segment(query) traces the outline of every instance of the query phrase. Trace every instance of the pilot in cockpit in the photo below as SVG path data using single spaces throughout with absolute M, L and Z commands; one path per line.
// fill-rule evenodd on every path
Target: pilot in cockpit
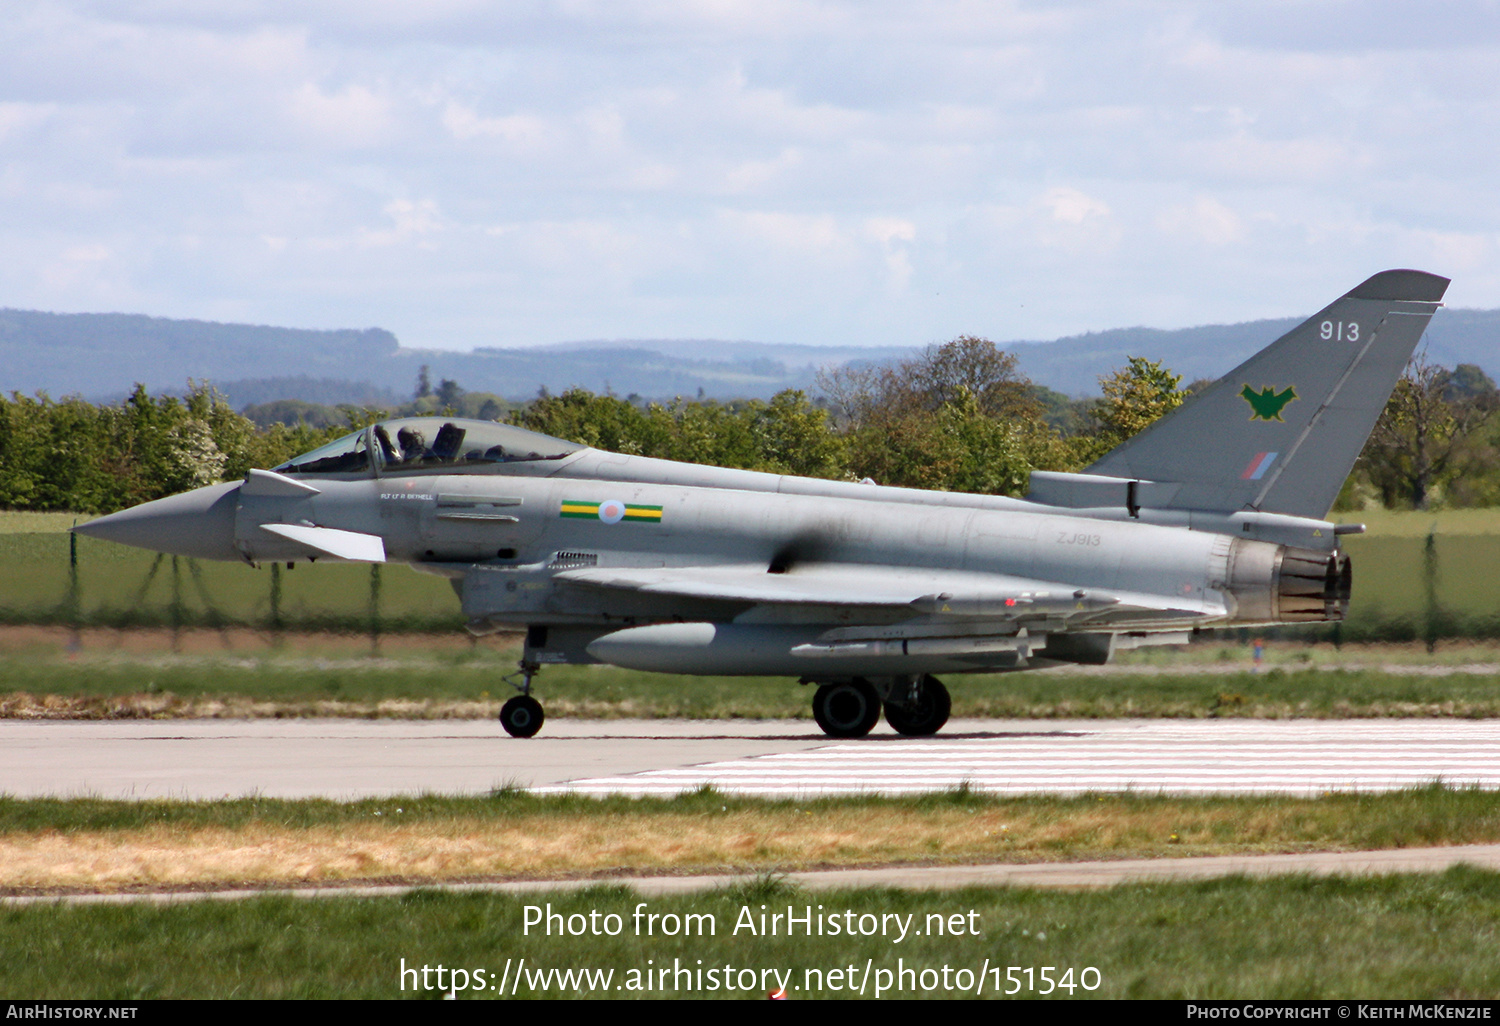
M 425 436 L 419 431 L 410 427 L 403 427 L 398 431 L 397 438 L 401 451 L 401 462 L 409 463 L 421 460 L 427 451 Z

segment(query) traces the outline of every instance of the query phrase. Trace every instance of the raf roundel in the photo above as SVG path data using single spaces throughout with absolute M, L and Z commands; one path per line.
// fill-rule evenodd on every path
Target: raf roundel
M 604 524 L 617 524 L 625 517 L 626 507 L 624 503 L 618 500 L 611 499 L 599 504 L 598 511 L 598 517 Z

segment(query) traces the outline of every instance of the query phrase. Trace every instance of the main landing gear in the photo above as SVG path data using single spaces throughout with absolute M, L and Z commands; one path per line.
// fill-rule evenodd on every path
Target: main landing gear
M 880 689 L 866 678 L 854 678 L 821 684 L 813 697 L 814 718 L 825 733 L 835 738 L 856 738 L 866 736 L 879 720 L 883 708 L 887 723 L 899 733 L 908 736 L 932 736 L 945 724 L 951 712 L 951 698 L 945 686 L 933 675 L 885 678 Z
M 518 684 L 510 676 L 504 679 L 522 693 L 506 701 L 499 712 L 499 719 L 504 729 L 513 737 L 530 738 L 539 732 L 545 720 L 544 710 L 539 702 L 531 696 L 532 681 L 540 666 L 536 664 L 523 661 L 520 665 L 520 675 L 523 681 Z

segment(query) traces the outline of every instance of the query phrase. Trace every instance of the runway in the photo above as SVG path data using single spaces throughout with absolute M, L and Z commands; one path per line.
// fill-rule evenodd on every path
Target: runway
M 1032 723 L 1029 730 L 1008 732 L 974 731 L 921 740 L 892 739 L 885 743 L 843 742 L 809 750 L 580 780 L 542 789 L 594 794 L 668 795 L 706 784 L 736 794 L 788 797 L 869 793 L 916 793 L 967 785 L 990 794 L 1074 794 L 1097 791 L 1190 794 L 1225 793 L 1279 793 L 1310 795 L 1330 791 L 1382 791 L 1432 783 L 1500 787 L 1500 724 L 1469 721 L 1172 721 L 1092 723 L 1051 731 Z
M 549 721 L 541 737 L 513 740 L 490 721 L 202 720 L 125 722 L 11 721 L 0 723 L 0 791 L 18 797 L 86 795 L 105 798 L 329 797 L 342 799 L 412 793 L 484 793 L 504 785 L 583 794 L 670 795 L 707 784 L 735 794 L 793 797 L 864 793 L 916 793 L 967 785 L 994 794 L 1105 792 L 1318 794 L 1327 791 L 1381 791 L 1433 782 L 1500 788 L 1500 722 L 1450 720 L 1278 721 L 1238 720 L 1116 721 L 954 721 L 935 739 L 907 739 L 883 729 L 862 741 L 829 741 L 808 721 Z

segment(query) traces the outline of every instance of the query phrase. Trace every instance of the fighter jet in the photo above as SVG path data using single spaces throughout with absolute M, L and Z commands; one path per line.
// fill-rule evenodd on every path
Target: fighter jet
M 884 717 L 902 735 L 932 735 L 948 720 L 951 699 L 938 674 L 1011 672 L 1067 664 L 1101 664 L 1122 648 L 1184 642 L 1201 627 L 1340 621 L 1348 610 L 1353 576 L 1338 539 L 1364 526 L 1329 522 L 1327 513 L 1444 292 L 1449 279 L 1409 269 L 1376 274 L 1081 473 L 1034 472 L 1026 499 L 910 489 L 718 468 L 602 451 L 498 423 L 439 417 L 399 418 L 376 423 L 270 470 L 145 504 L 78 526 L 79 533 L 188 557 L 249 562 L 397 561 L 450 578 L 471 632 L 525 629 L 520 668 L 499 718 L 510 735 L 529 738 L 543 726 L 544 710 L 533 695 L 539 670 L 550 664 L 606 663 L 637 670 L 694 675 L 783 675 L 813 686 L 814 719 L 832 737 L 863 737 Z

